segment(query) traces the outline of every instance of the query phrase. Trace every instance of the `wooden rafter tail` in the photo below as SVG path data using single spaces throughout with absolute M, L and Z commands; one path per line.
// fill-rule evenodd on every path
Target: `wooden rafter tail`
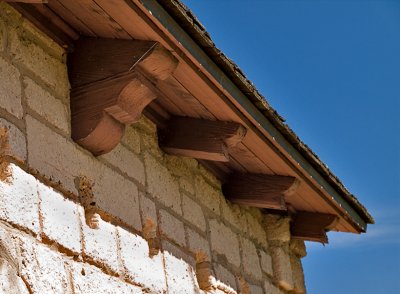
M 339 218 L 336 215 L 320 213 L 309 212 L 301 211 L 297 211 L 295 215 L 292 217 L 293 219 L 291 223 L 291 234 L 292 238 L 323 243 L 328 243 L 328 238 L 326 232 L 335 226 Z
M 72 88 L 71 93 L 72 138 L 79 144 L 96 155 L 104 154 L 112 150 L 120 141 L 124 132 L 124 126 L 138 120 L 145 107 L 158 96 L 158 91 L 153 85 L 152 80 L 163 79 L 174 71 L 177 65 L 177 61 L 170 53 L 155 42 L 150 41 L 101 39 L 95 38 L 82 38 L 75 43 L 75 50 L 69 57 L 69 75 Z
M 239 204 L 282 211 L 286 211 L 287 209 L 285 202 L 284 195 L 288 192 L 292 192 L 297 188 L 299 184 L 297 179 L 293 177 L 276 175 L 256 174 L 233 174 L 223 186 L 223 191 L 225 195 L 231 202 Z
M 212 161 L 220 161 L 225 162 L 229 161 L 229 149 L 239 143 L 244 137 L 246 133 L 246 129 L 240 124 L 233 122 L 215 121 L 203 119 L 180 117 L 173 117 L 168 122 L 166 127 L 159 131 L 159 142 L 160 146 L 166 153 L 174 155 Z
M 4 2 L 17 3 L 21 3 L 38 4 L 43 4 L 48 3 L 48 0 L 3 0 Z

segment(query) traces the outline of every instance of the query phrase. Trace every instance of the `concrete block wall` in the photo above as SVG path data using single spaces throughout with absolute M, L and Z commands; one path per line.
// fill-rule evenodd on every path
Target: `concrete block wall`
M 220 182 L 195 160 L 165 155 L 158 147 L 155 125 L 145 118 L 128 127 L 121 143 L 110 153 L 96 158 L 71 140 L 70 133 L 69 86 L 65 51 L 40 32 L 8 5 L 0 2 L 0 293 L 275 293 L 306 293 L 300 259 L 305 255 L 304 244 L 290 240 L 288 220 L 265 216 L 257 209 L 232 205 L 222 195 Z

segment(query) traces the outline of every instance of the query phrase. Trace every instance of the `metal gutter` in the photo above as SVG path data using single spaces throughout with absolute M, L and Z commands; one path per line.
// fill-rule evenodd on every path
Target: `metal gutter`
M 245 109 L 252 117 L 301 167 L 325 190 L 331 195 L 333 200 L 345 211 L 358 226 L 361 231 L 365 232 L 367 227 L 367 223 L 374 223 L 373 219 L 357 200 L 351 195 L 347 195 L 354 198 L 355 204 L 351 205 L 338 192 L 310 163 L 288 140 L 282 133 L 256 106 L 221 69 L 188 34 L 176 21 L 157 1 L 151 0 L 139 0 L 152 16 L 156 18 L 181 44 L 200 64 L 203 68 L 211 74 L 214 78 L 235 100 L 239 105 Z M 299 140 L 295 134 L 289 129 L 295 137 Z M 356 205 L 358 211 L 352 206 Z M 276 113 L 277 119 L 281 119 Z

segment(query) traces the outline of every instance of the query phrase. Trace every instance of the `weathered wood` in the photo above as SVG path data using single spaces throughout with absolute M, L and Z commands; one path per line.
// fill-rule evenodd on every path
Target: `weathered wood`
M 48 0 L 3 0 L 4 2 L 17 3 L 22 3 L 39 4 L 48 3 Z
M 54 13 L 46 6 L 42 4 L 28 4 L 31 3 L 40 3 L 38 2 L 29 2 L 17 3 L 23 1 L 9 1 L 10 5 L 13 7 L 38 28 L 46 34 L 56 42 L 68 51 L 72 51 L 73 45 L 74 40 L 78 39 L 78 34 L 67 24 L 58 16 Z
M 292 220 L 291 225 L 291 234 L 292 238 L 318 242 L 324 243 L 328 243 L 328 238 L 326 232 L 335 226 L 336 222 L 338 221 L 338 217 L 336 215 L 320 213 L 300 211 L 297 211 Z
M 234 203 L 256 207 L 280 210 L 286 210 L 286 206 L 284 196 L 289 193 L 293 193 L 299 184 L 299 182 L 296 178 L 287 176 L 260 174 L 244 174 L 236 173 L 231 175 L 226 183 L 222 186 L 225 197 L 229 200 Z
M 201 119 L 181 117 L 174 117 L 167 123 L 167 127 L 159 131 L 159 142 L 161 149 L 170 154 L 195 158 L 214 161 L 229 161 L 229 148 L 236 145 L 242 140 L 246 133 L 246 129 L 240 124 L 232 122 L 226 122 Z
M 124 131 L 124 125 L 132 123 L 138 120 L 144 108 L 159 95 L 150 80 L 156 80 L 164 78 L 173 72 L 177 64 L 176 59 L 168 52 L 163 52 L 162 47 L 155 42 L 143 41 L 130 41 L 105 39 L 83 38 L 76 43 L 75 50 L 69 57 L 69 75 L 72 88 L 71 93 L 72 138 L 79 144 L 96 155 L 107 153 L 119 143 Z

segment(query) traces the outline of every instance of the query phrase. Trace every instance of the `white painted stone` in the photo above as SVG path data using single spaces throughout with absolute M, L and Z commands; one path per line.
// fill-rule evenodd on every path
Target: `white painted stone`
M 43 184 L 39 183 L 39 193 L 41 200 L 41 212 L 43 227 L 43 232 L 50 240 L 54 241 L 75 253 L 81 254 L 81 230 L 77 204 L 65 198 L 62 194 Z
M 159 227 L 161 234 L 162 234 L 173 240 L 178 244 L 182 246 L 185 246 L 185 235 L 184 226 L 181 220 L 178 219 L 173 216 L 169 213 L 164 210 L 160 210 L 159 213 L 160 218 Z
M 125 267 L 128 279 L 149 289 L 153 293 L 163 293 L 166 289 L 166 284 L 162 253 L 161 252 L 154 256 L 149 257 L 149 249 L 147 241 L 139 236 L 126 231 L 125 229 L 118 228 L 119 237 L 120 239 L 121 257 Z
M 104 273 L 99 269 L 93 266 L 87 264 L 75 262 L 71 264 L 72 270 L 72 276 L 75 294 L 97 294 L 101 293 L 108 294 L 143 294 L 142 290 L 138 287 L 127 283 L 122 280 L 108 275 Z
M 190 294 L 198 292 L 198 287 L 193 276 L 193 272 L 191 268 L 185 261 L 174 256 L 166 250 L 164 254 L 165 265 L 167 281 L 168 289 L 168 293 L 181 294 Z
M 119 169 L 128 176 L 133 178 L 143 185 L 145 184 L 145 175 L 143 163 L 139 157 L 131 151 L 126 148 L 120 144 L 119 144 L 110 152 L 99 157 L 102 158 Z
M 183 194 L 182 197 L 182 202 L 183 214 L 184 218 L 197 227 L 201 230 L 204 231 L 206 230 L 206 224 L 203 212 L 201 206 L 187 196 Z
M 120 273 L 120 268 L 118 260 L 118 254 L 116 228 L 112 225 L 104 221 L 100 220 L 99 224 L 99 228 L 93 229 L 87 226 L 84 218 L 83 209 L 79 207 L 82 219 L 82 223 L 84 244 L 84 255 L 86 256 L 95 262 L 107 267 L 116 273 Z
M 145 163 L 147 179 L 148 192 L 156 198 L 162 203 L 168 207 L 172 208 L 175 211 L 180 214 L 182 214 L 181 203 L 181 199 L 179 190 L 179 186 L 176 180 L 170 173 L 166 167 L 162 165 L 159 161 L 148 153 L 145 153 Z
M 240 256 L 238 236 L 229 228 L 223 224 L 214 219 L 209 221 L 210 234 L 211 244 L 211 249 L 217 252 L 217 253 L 225 255 L 228 261 L 232 264 L 238 267 L 240 266 Z M 226 245 L 229 244 L 229 246 Z
M 0 56 L 0 107 L 4 109 L 10 113 L 18 118 L 22 118 L 23 113 L 23 109 L 21 103 L 21 88 L 20 75 L 17 69 Z
M 0 258 L 0 293 L 15 294 L 29 294 L 29 292 L 21 277 L 19 277 L 16 269 L 6 260 L 2 258 Z
M 39 218 L 38 203 L 39 203 L 37 187 L 37 180 L 32 176 L 14 164 L 10 163 L 8 167 L 8 171 L 11 176 L 5 181 L 0 181 L 0 219 L 26 228 L 37 234 L 39 233 Z
M 22 265 L 21 272 L 22 276 L 31 289 L 33 293 L 67 293 L 70 291 L 66 272 L 64 266 L 64 261 L 61 255 L 40 244 L 37 243 L 33 240 L 23 237 L 21 237 L 21 249 Z
M 255 245 L 249 240 L 244 238 L 241 238 L 242 254 L 242 261 L 243 267 L 245 272 L 254 278 L 258 280 L 262 279 L 262 274 L 259 259 Z
M 2 118 L 0 118 L 0 129 L 6 130 L 6 134 L 4 134 L 5 138 L 1 138 L 0 134 L 0 142 L 4 141 L 7 148 L 0 150 L 0 154 L 12 157 L 19 161 L 24 162 L 26 161 L 27 154 L 26 151 L 26 143 L 24 134 L 14 125 Z M 3 133 L 3 131 L 0 132 Z
M 24 79 L 25 87 L 25 94 L 27 101 L 28 106 L 40 115 L 46 120 L 56 127 L 68 134 L 70 133 L 69 128 L 70 125 L 69 120 L 69 112 L 67 106 L 53 96 L 38 85 L 32 80 L 28 78 Z

